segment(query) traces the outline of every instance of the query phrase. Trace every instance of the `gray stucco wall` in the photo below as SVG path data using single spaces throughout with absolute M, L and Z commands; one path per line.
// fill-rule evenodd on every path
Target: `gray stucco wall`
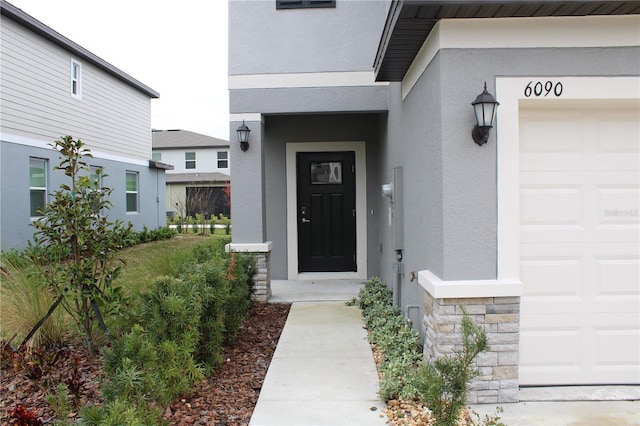
M 24 248 L 33 235 L 34 228 L 30 226 L 29 181 L 29 157 L 48 159 L 48 194 L 58 190 L 61 183 L 69 183 L 62 171 L 52 169 L 59 164 L 59 154 L 52 149 L 36 148 L 13 143 L 0 142 L 0 181 L 2 185 L 0 195 L 0 245 L 2 250 Z M 107 213 L 110 221 L 121 220 L 126 223 L 131 222 L 136 230 L 141 230 L 145 225 L 151 229 L 166 225 L 165 210 L 165 182 L 164 171 L 143 166 L 96 158 L 87 161 L 90 165 L 101 167 L 108 176 L 103 178 L 103 186 L 114 189 L 109 199 L 113 205 Z M 126 213 L 126 197 L 124 191 L 127 171 L 139 172 L 139 213 Z
M 335 8 L 301 9 L 276 10 L 276 1 L 252 0 L 254 1 L 229 1 L 229 40 L 233 40 L 229 47 L 229 75 L 318 72 L 327 71 L 371 71 L 379 40 L 385 22 L 389 1 L 381 0 L 338 1 Z
M 475 144 L 470 135 L 475 119 L 470 104 L 481 91 L 486 79 L 489 91 L 495 95 L 495 79 L 499 76 L 593 76 L 640 75 L 640 48 L 618 48 L 542 49 L 446 49 L 439 52 L 407 97 L 402 101 L 398 83 L 390 86 L 388 134 L 385 145 L 381 147 L 381 174 L 385 174 L 395 165 L 405 166 L 405 272 L 403 294 L 403 305 L 416 302 L 419 294 L 415 283 L 409 283 L 409 272 L 428 269 L 444 280 L 462 280 L 495 279 L 497 272 L 497 202 L 496 135 L 493 129 L 488 143 L 481 147 Z M 393 271 L 388 266 L 388 253 L 383 253 L 381 263 L 381 275 L 389 284 L 394 279 Z M 390 236 L 380 220 L 380 237 L 384 244 L 389 244 Z M 500 108 L 496 119 L 500 120 Z

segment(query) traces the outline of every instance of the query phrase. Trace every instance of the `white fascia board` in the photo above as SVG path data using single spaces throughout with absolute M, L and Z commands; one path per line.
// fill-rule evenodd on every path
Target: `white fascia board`
M 466 298 L 497 297 L 518 297 L 522 295 L 522 282 L 516 279 L 504 280 L 468 280 L 444 281 L 428 270 L 419 271 L 418 280 L 419 284 L 435 299 Z
M 262 113 L 230 113 L 229 116 L 229 122 L 238 122 L 242 121 L 253 122 L 260 122 L 264 125 L 264 119 Z
M 445 19 L 438 21 L 411 64 L 402 82 L 402 99 L 406 97 L 440 49 L 450 48 L 475 48 L 479 49 L 498 48 L 562 48 L 639 46 L 638 28 L 640 28 L 640 15 L 621 15 L 616 16 L 550 17 L 518 18 L 489 18 Z
M 49 143 L 42 140 L 28 137 L 0 132 L 0 141 L 4 142 L 17 144 L 36 148 L 53 150 L 52 146 Z M 149 166 L 149 160 L 145 160 L 122 156 L 94 150 L 90 148 L 93 158 L 106 160 L 129 164 L 141 166 Z
M 259 89 L 305 88 L 328 87 L 351 87 L 388 85 L 388 82 L 376 82 L 374 72 L 372 71 L 362 71 L 358 72 L 333 72 L 299 73 L 259 74 L 239 75 L 230 75 L 228 78 L 228 90 Z

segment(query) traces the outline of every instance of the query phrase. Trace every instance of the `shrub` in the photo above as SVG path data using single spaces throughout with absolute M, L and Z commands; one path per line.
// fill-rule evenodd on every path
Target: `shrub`
M 107 198 L 113 190 L 107 187 L 97 188 L 97 182 L 91 177 L 89 166 L 84 159 L 93 157 L 81 140 L 75 140 L 69 135 L 53 142 L 52 147 L 60 153 L 60 164 L 53 169 L 62 171 L 70 180 L 69 184 L 61 184 L 60 189 L 54 192 L 53 201 L 45 206 L 42 217 L 32 223 L 36 230 L 34 236 L 35 244 L 48 254 L 47 259 L 53 261 L 43 265 L 45 278 L 54 296 L 62 301 L 62 305 L 83 332 L 89 351 L 94 352 L 94 327 L 96 322 L 103 323 L 98 307 L 110 304 L 112 279 L 118 274 L 120 268 L 113 264 L 114 253 L 121 248 L 130 235 L 132 225 L 125 226 L 121 221 L 109 222 L 105 213 L 111 205 Z M 58 257 L 64 253 L 68 253 L 70 257 Z M 97 176 L 104 176 L 99 168 Z
M 462 328 L 462 338 L 463 350 L 452 355 L 446 355 L 438 358 L 420 367 L 418 371 L 417 385 L 422 398 L 434 414 L 437 420 L 436 425 L 441 426 L 455 426 L 461 409 L 464 408 L 467 396 L 469 382 L 481 373 L 472 364 L 477 355 L 489 349 L 486 331 L 480 326 L 473 323 L 469 317 L 465 309 L 461 307 L 463 311 Z
M 251 256 L 226 254 L 218 240 L 195 248 L 192 256 L 195 260 L 184 265 L 178 277 L 165 276 L 155 279 L 150 285 L 148 291 L 140 295 L 140 311 L 137 324 L 115 341 L 111 348 L 105 350 L 104 368 L 107 378 L 103 386 L 104 406 L 85 409 L 82 413 L 84 424 L 159 424 L 160 412 L 155 407 L 168 403 L 179 395 L 187 392 L 194 384 L 203 379 L 205 371 L 221 362 L 222 343 L 233 338 L 241 322 L 249 313 L 255 262 Z
M 462 351 L 425 363 L 422 358 L 418 333 L 406 324 L 399 310 L 392 307 L 392 292 L 380 279 L 373 277 L 367 281 L 357 297 L 347 303 L 361 307 L 365 324 L 369 332 L 368 338 L 382 353 L 380 391 L 380 397 L 386 401 L 397 398 L 407 400 L 418 399 L 432 411 L 438 426 L 454 426 L 466 401 L 469 383 L 479 372 L 472 364 L 478 354 L 488 350 L 488 341 L 484 328 L 473 323 L 463 307 L 462 334 Z M 500 424 L 498 415 L 484 421 L 484 424 Z

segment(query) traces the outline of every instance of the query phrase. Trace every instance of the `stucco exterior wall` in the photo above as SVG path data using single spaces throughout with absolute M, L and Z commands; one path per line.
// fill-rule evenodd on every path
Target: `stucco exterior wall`
M 388 6 L 387 1 L 377 0 L 353 1 L 339 1 L 335 8 L 323 8 L 276 10 L 276 1 L 229 1 L 229 39 L 233 41 L 229 47 L 229 75 L 254 74 L 301 73 L 334 71 L 371 71 L 380 36 L 386 17 Z
M 481 91 L 485 80 L 489 90 L 500 100 L 494 89 L 495 76 L 636 75 L 640 73 L 640 65 L 636 59 L 640 49 L 632 47 L 609 48 L 519 49 L 446 49 L 440 51 L 404 100 L 396 85 L 390 86 L 389 133 L 381 158 L 383 173 L 395 165 L 404 166 L 406 207 L 405 226 L 405 262 L 407 271 L 429 269 L 443 280 L 496 279 L 497 228 L 496 143 L 506 143 L 510 141 L 497 141 L 493 130 L 487 144 L 481 147 L 474 143 L 470 134 L 475 120 L 471 103 Z M 391 278 L 391 271 L 383 270 L 382 275 L 388 282 Z M 469 72 L 469 64 L 473 64 L 473 73 Z M 499 107 L 496 120 L 501 120 Z

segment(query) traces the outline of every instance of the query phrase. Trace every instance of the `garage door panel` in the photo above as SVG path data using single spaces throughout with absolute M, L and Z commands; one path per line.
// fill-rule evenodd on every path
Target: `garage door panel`
M 521 189 L 521 224 L 525 226 L 538 225 L 545 225 L 562 226 L 571 225 L 581 227 L 582 217 L 583 195 L 580 187 L 576 186 L 568 186 L 562 187 L 556 186 L 551 188 L 542 186 L 538 187 L 529 186 Z
M 595 327 L 595 338 L 597 343 L 596 350 L 596 365 L 602 368 L 609 366 L 635 366 L 640 356 L 640 347 L 639 328 L 635 328 L 618 326 L 620 327 L 612 328 Z M 622 346 L 619 342 L 623 342 Z
M 537 330 L 522 331 L 521 335 L 525 339 L 521 339 L 520 348 L 520 362 L 529 366 L 544 367 L 553 366 L 557 367 L 559 366 L 578 369 L 575 366 L 580 363 L 582 356 L 582 352 L 575 349 L 583 346 L 582 330 L 575 328 L 564 328 L 551 331 L 545 330 L 535 331 Z
M 543 295 L 549 298 L 564 296 L 576 296 L 579 292 L 579 288 L 578 283 L 581 278 L 582 271 L 579 258 L 525 258 L 521 262 L 521 280 L 528 284 L 524 291 L 524 295 L 537 296 Z
M 605 257 L 596 259 L 597 265 L 597 281 L 596 296 L 600 296 L 604 297 L 611 296 L 640 296 L 640 260 L 636 257 L 622 257 Z
M 639 383 L 640 345 L 639 309 L 640 305 L 640 170 L 640 111 L 637 104 L 618 108 L 602 108 L 592 102 L 589 107 L 583 106 L 543 109 L 521 110 L 520 135 L 520 277 L 523 283 L 523 295 L 521 299 L 520 384 L 564 384 Z

